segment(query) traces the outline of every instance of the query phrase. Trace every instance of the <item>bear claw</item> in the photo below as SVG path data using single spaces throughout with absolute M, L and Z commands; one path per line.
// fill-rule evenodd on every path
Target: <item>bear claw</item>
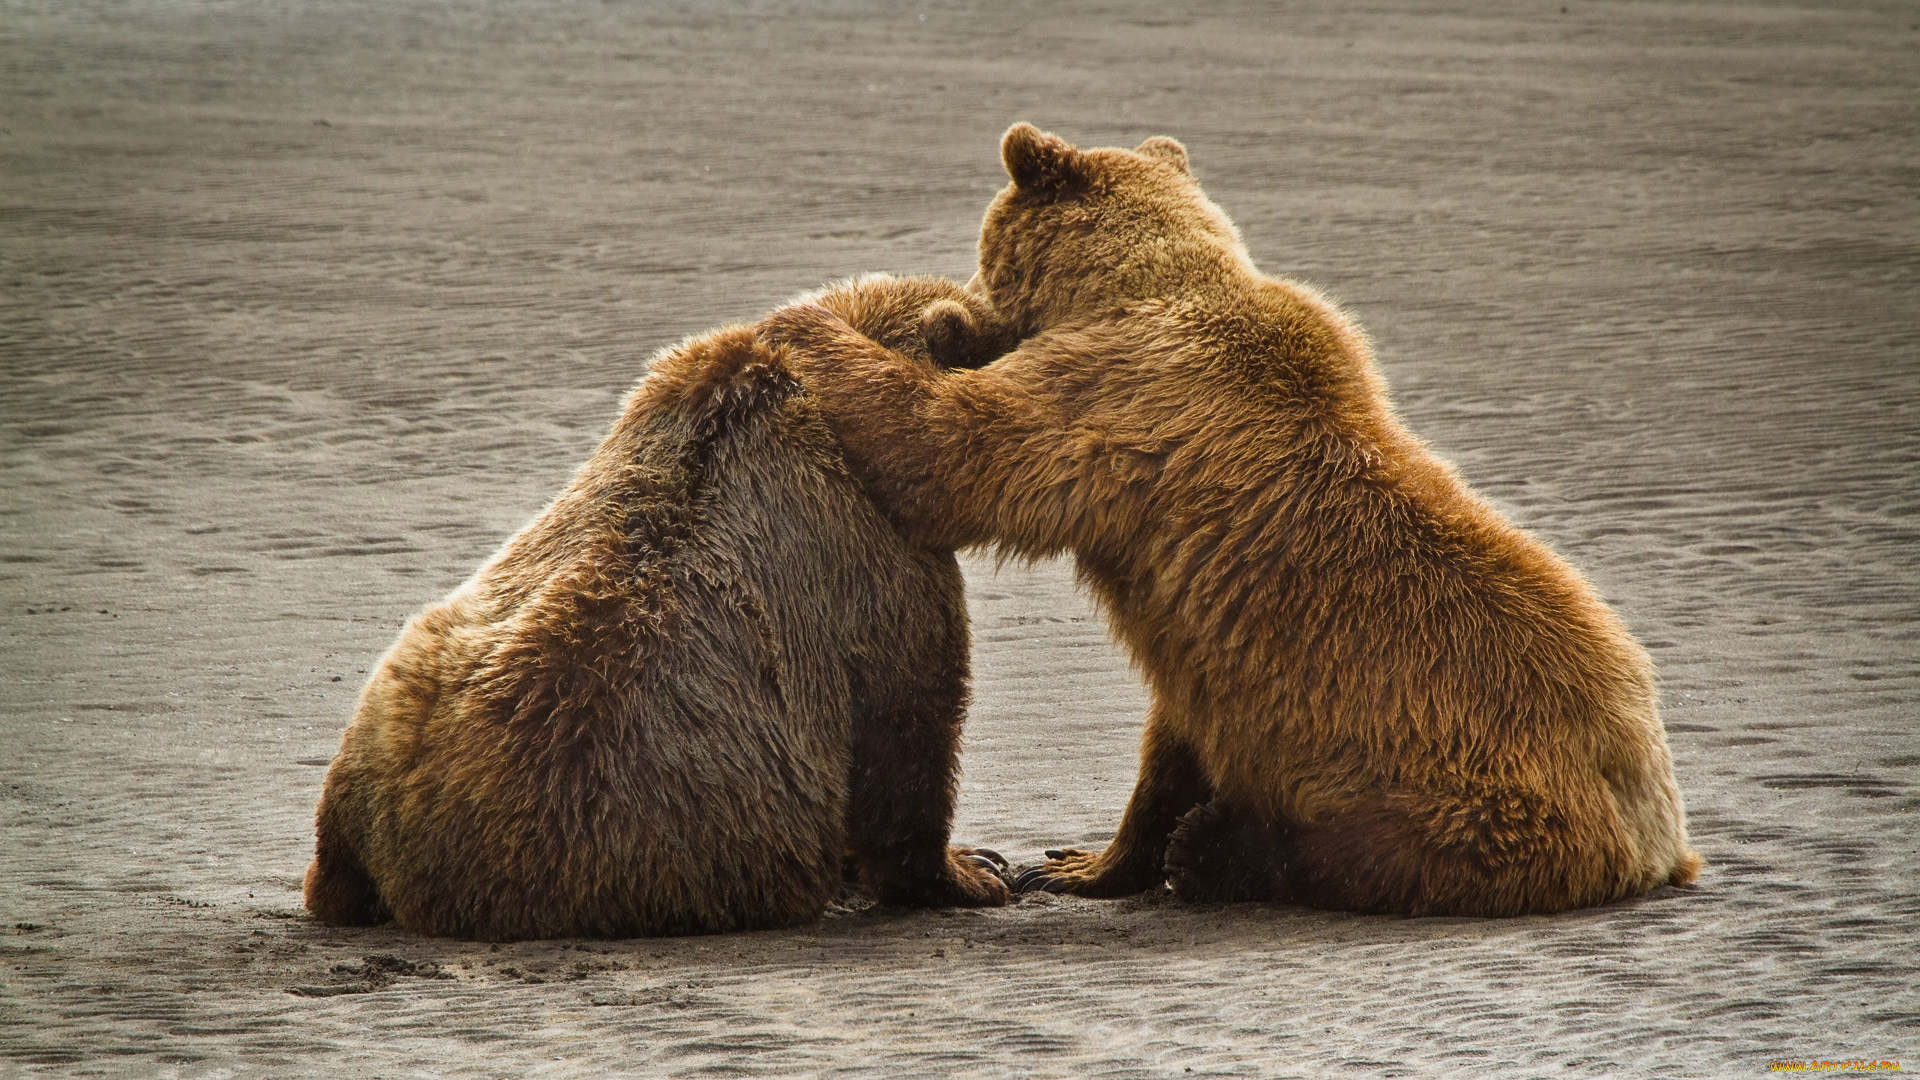
M 1042 887 L 1042 883 L 1053 880 L 1051 873 L 1046 866 L 1028 868 L 1017 876 L 1014 882 L 1015 889 L 1022 893 L 1034 891 Z
M 972 848 L 967 850 L 970 857 L 984 860 L 999 868 L 1006 868 L 1010 865 L 1003 856 L 995 850 L 982 848 Z
M 967 855 L 964 860 L 969 864 L 1005 881 L 1008 875 L 1005 865 L 979 855 Z
M 1031 868 L 1015 878 L 1013 883 L 1015 891 L 1024 894 L 1037 892 L 1060 893 L 1069 891 L 1073 884 L 1071 878 L 1053 867 L 1041 866 Z

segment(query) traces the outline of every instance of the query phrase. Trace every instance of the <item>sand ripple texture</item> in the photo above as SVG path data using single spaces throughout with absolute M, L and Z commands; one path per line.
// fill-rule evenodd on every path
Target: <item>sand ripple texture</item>
M 1920 1059 L 1920 626 L 1920 112 L 1920 14 L 1903 4 L 1216 5 L 1189 17 L 1150 3 L 879 5 L 8 0 L 0 5 L 0 1074 L 29 1076 L 1496 1077 L 1758 1075 L 1771 1059 Z M 1506 921 L 1386 920 L 1279 907 L 1038 899 L 990 912 L 843 910 L 798 931 L 694 939 L 483 946 L 313 925 L 298 910 L 314 800 L 360 681 L 407 613 L 455 584 L 566 481 L 656 347 L 858 270 L 968 274 L 978 214 L 1000 182 L 994 140 L 1020 117 L 1094 144 L 1177 134 L 1264 267 L 1324 286 L 1370 328 L 1406 419 L 1498 503 L 1590 573 L 1661 663 L 1665 713 L 1706 870 L 1698 888 L 1596 911 Z M 1130 791 L 1142 690 L 1064 565 L 997 566 L 969 558 L 978 678 L 957 836 L 1032 862 L 1047 845 L 1102 842 Z

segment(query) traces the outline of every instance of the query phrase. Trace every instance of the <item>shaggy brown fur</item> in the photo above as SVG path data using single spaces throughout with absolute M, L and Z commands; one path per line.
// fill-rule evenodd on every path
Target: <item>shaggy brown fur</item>
M 396 921 L 420 933 L 489 939 L 694 933 L 786 925 L 815 918 L 841 886 L 842 851 L 850 850 L 879 900 L 924 905 L 1003 904 L 1009 892 L 987 865 L 947 846 L 968 674 L 963 582 L 951 552 L 903 542 L 848 475 L 833 437 L 790 372 L 741 326 L 697 337 L 658 356 L 599 450 L 556 501 L 451 597 L 413 617 L 369 681 L 325 784 L 305 891 L 308 910 L 329 923 Z M 824 293 L 817 300 L 863 331 L 900 348 L 918 343 L 921 312 L 932 300 L 965 296 L 944 280 L 874 278 Z
M 793 305 L 760 324 L 763 337 L 787 346 L 875 498 L 921 543 L 945 548 L 991 543 L 1016 557 L 1071 552 L 1152 689 L 1138 785 L 1114 841 L 1101 853 L 1058 852 L 1025 885 L 1108 898 L 1171 882 L 1186 899 L 1273 899 L 1404 914 L 1510 915 L 1605 903 L 1696 874 L 1646 655 L 1579 574 L 1492 509 L 1396 421 L 1362 333 L 1313 290 L 1257 272 L 1232 224 L 1201 192 L 1176 141 L 1084 151 L 1021 124 L 1002 143 L 1011 183 L 988 209 L 980 240 L 980 287 L 1024 344 L 981 370 L 946 372 L 873 343 L 818 306 Z

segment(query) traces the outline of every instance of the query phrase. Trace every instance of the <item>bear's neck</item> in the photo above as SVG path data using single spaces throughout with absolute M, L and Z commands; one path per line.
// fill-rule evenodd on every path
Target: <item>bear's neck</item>
M 1271 280 L 1260 273 L 1243 247 L 1206 236 L 1178 243 L 1137 245 L 1116 255 L 1103 272 L 1054 278 L 1052 288 L 1035 290 L 1040 301 L 1031 320 L 1035 332 L 1101 319 L 1115 311 L 1145 303 L 1198 302 L 1220 310 L 1255 304 Z

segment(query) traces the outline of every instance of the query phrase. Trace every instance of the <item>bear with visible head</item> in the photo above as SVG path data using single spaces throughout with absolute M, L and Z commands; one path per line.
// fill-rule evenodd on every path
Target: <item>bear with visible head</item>
M 1361 331 L 1312 289 L 1259 273 L 1230 220 L 1202 192 L 1177 141 L 1083 151 L 1022 123 L 1006 133 L 1001 152 L 1012 181 L 986 212 L 976 284 L 993 306 L 992 320 L 947 304 L 929 310 L 929 336 L 951 351 L 981 324 L 984 354 L 1026 340 L 978 370 L 944 370 L 870 340 L 818 305 L 792 305 L 760 324 L 762 338 L 786 348 L 874 497 L 915 541 L 939 548 L 989 544 L 1018 557 L 1070 552 L 1151 688 L 1138 783 L 1115 838 L 1102 852 L 1058 851 L 1023 877 L 1022 886 L 1108 898 L 1170 883 L 1191 900 L 1267 899 L 1362 911 L 1499 916 L 1600 904 L 1693 879 L 1701 860 L 1690 848 L 1646 654 L 1576 570 L 1501 516 L 1398 423 Z
M 848 852 L 877 900 L 910 905 L 999 905 L 1010 895 L 988 859 L 946 843 L 956 791 L 957 744 L 968 693 L 968 636 L 962 579 L 952 552 L 904 540 L 865 496 L 801 383 L 743 326 L 696 337 L 657 356 L 598 452 L 552 504 L 460 589 L 412 618 L 369 680 L 325 783 L 305 890 L 308 910 L 329 923 L 362 924 L 392 919 L 419 933 L 492 940 L 717 932 L 788 925 L 816 918 L 839 890 Z M 816 301 L 876 340 L 910 352 L 920 348 L 922 310 L 938 299 L 981 307 L 945 280 L 872 277 L 820 294 Z

